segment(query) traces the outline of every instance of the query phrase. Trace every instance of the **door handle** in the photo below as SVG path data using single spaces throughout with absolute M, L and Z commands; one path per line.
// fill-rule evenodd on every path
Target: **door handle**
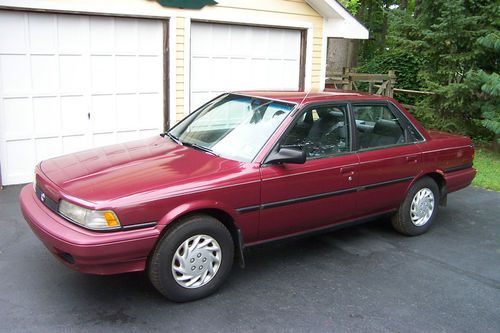
M 411 155 L 413 156 L 408 156 L 407 155 L 406 160 L 409 164 L 416 163 L 418 162 L 418 156 L 416 155 Z

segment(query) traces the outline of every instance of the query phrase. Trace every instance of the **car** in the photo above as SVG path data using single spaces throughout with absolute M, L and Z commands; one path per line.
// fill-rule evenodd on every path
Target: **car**
M 330 92 L 240 92 L 222 94 L 190 114 L 170 130 L 156 137 L 79 152 L 42 161 L 36 166 L 34 183 L 23 187 L 20 196 L 20 205 L 25 219 L 47 248 L 66 265 L 79 272 L 105 275 L 145 270 L 158 291 L 172 301 L 185 302 L 208 296 L 217 290 L 227 278 L 234 261 L 244 266 L 244 250 L 257 244 L 326 231 L 370 220 L 383 215 L 391 216 L 393 228 L 404 235 L 414 236 L 426 233 L 435 221 L 438 207 L 446 204 L 448 194 L 468 186 L 476 174 L 473 164 L 474 146 L 468 137 L 424 129 L 398 102 L 391 98 L 354 92 L 336 91 Z

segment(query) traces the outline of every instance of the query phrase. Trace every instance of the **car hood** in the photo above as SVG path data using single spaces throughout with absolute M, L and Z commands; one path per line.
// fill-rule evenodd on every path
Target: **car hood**
M 43 161 L 39 167 L 47 178 L 59 188 L 63 194 L 94 204 L 107 202 L 136 194 L 161 188 L 165 195 L 191 190 L 195 187 L 205 186 L 213 181 L 244 167 L 243 163 L 222 158 L 191 148 L 176 144 L 169 139 L 158 136 L 152 138 L 83 151 Z

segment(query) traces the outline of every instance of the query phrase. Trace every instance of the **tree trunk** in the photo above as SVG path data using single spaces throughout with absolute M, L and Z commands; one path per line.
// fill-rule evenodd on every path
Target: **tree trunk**
M 352 67 L 357 67 L 358 63 L 359 50 L 361 45 L 361 40 L 353 40 L 352 47 L 350 54 L 351 59 L 350 62 Z M 361 0 L 360 3 L 359 9 L 355 16 L 357 20 L 363 24 L 365 23 L 366 0 Z
M 422 0 L 415 0 L 415 4 L 414 15 L 415 18 L 418 18 L 421 12 L 421 10 Z
M 404 11 L 405 10 L 406 10 L 408 5 L 408 1 L 406 0 L 401 0 L 400 3 L 400 4 L 399 8 Z

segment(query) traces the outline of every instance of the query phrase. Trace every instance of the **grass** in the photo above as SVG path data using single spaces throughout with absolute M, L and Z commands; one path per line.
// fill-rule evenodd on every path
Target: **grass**
M 489 150 L 483 148 L 477 147 L 475 153 L 474 166 L 477 170 L 477 174 L 472 184 L 476 186 L 491 190 L 500 191 L 500 153 L 496 153 Z

